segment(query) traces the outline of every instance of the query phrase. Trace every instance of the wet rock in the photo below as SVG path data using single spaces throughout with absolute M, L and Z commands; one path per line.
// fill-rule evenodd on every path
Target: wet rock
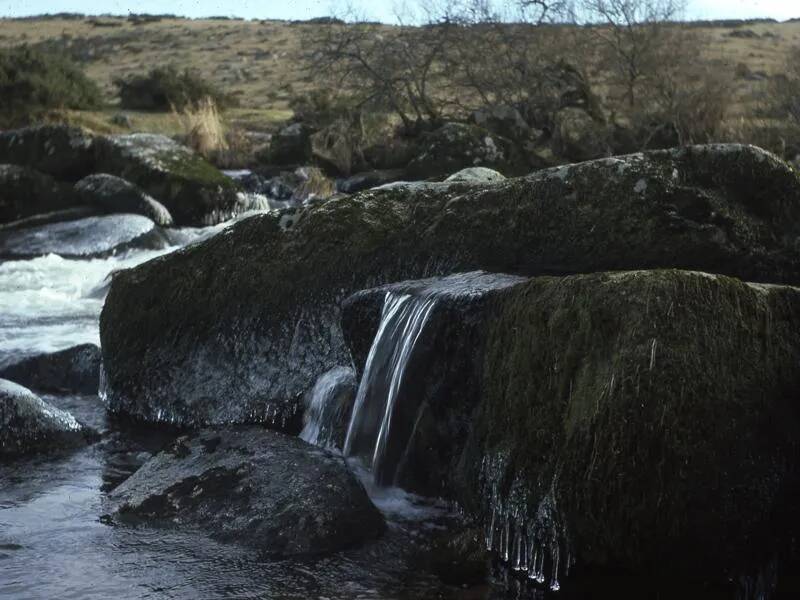
M 441 297 L 417 339 L 398 387 L 386 448 L 402 453 L 397 479 L 407 488 L 450 496 L 482 520 L 487 532 L 484 540 L 512 569 L 520 566 L 548 583 L 559 581 L 575 557 L 583 566 L 675 577 L 691 577 L 721 581 L 750 572 L 789 547 L 800 526 L 793 514 L 800 483 L 800 418 L 795 407 L 800 375 L 795 366 L 800 358 L 800 288 L 744 283 L 739 280 L 696 272 L 661 270 L 535 278 L 494 291 L 487 297 Z M 344 324 L 357 366 L 365 364 L 368 338 L 378 332 L 384 295 L 380 289 L 355 295 L 345 307 Z M 385 288 L 423 301 L 431 297 L 431 283 L 411 282 Z M 395 372 L 382 368 L 379 376 L 388 380 Z M 408 337 L 411 328 L 396 327 Z
M 339 180 L 336 185 L 337 191 L 348 194 L 356 193 L 364 190 L 400 180 L 404 177 L 405 171 L 401 169 L 391 169 L 387 170 L 375 170 L 357 174 L 347 178 Z
M 471 167 L 462 170 L 449 176 L 445 181 L 448 182 L 461 182 L 484 183 L 489 183 L 498 181 L 502 181 L 506 179 L 502 174 L 494 170 L 483 167 Z
M 95 344 L 84 344 L 56 352 L 29 357 L 17 363 L 8 366 L 0 370 L 0 378 L 7 379 L 29 388 L 42 392 L 59 393 L 97 394 L 99 387 L 99 376 L 101 361 L 100 349 Z
M 479 269 L 525 275 L 667 267 L 706 270 L 764 282 L 800 282 L 797 241 L 800 230 L 800 184 L 797 174 L 775 156 L 749 146 L 723 145 L 646 153 L 567 166 L 493 184 L 438 184 L 420 189 L 373 190 L 298 211 L 253 216 L 202 243 L 116 275 L 101 315 L 101 337 L 110 409 L 146 420 L 191 424 L 259 421 L 279 423 L 302 411 L 302 398 L 322 373 L 350 361 L 340 326 L 340 302 L 356 291 L 394 281 Z
M 87 258 L 105 256 L 136 247 L 158 248 L 164 246 L 165 240 L 162 234 L 150 219 L 137 215 L 109 215 L 55 223 L 4 232 L 0 232 L 0 257 L 15 260 L 46 255 L 51 253 L 70 258 Z
M 28 389 L 10 381 L 0 379 L 0 460 L 3 460 L 38 452 L 82 446 L 94 435 L 92 431 L 81 424 L 72 415 L 45 402 Z
M 63 125 L 42 125 L 0 132 L 0 162 L 27 166 L 58 179 L 76 180 L 94 171 L 95 160 L 93 135 L 80 128 Z
M 494 169 L 510 175 L 519 175 L 528 171 L 512 142 L 476 126 L 457 123 L 449 123 L 428 134 L 421 141 L 419 154 L 408 164 L 408 173 L 413 178 L 423 179 L 431 177 L 444 176 L 468 167 L 482 166 Z
M 342 316 L 344 336 L 357 368 L 361 385 L 355 408 L 346 414 L 352 414 L 346 453 L 366 458 L 378 483 L 400 486 L 431 497 L 442 496 L 468 432 L 470 410 L 477 405 L 476 390 L 483 364 L 480 352 L 488 303 L 524 282 L 527 278 L 479 271 L 386 285 L 356 293 L 344 302 Z M 382 422 L 390 434 L 383 440 L 380 454 L 376 451 Z M 402 332 L 414 342 L 404 347 L 409 340 L 397 335 Z M 390 311 L 394 316 L 385 322 L 381 321 Z M 417 332 L 413 325 L 422 319 L 422 324 Z M 384 336 L 375 339 L 380 327 Z M 369 369 L 364 370 L 370 356 Z
M 160 226 L 167 227 L 173 224 L 172 218 L 168 210 L 160 203 L 126 180 L 112 175 L 104 174 L 94 174 L 80 180 L 75 186 L 75 192 L 84 204 L 97 206 L 107 213 L 120 213 L 139 214 L 149 218 Z
M 353 368 L 338 366 L 319 376 L 313 388 L 306 394 L 303 419 L 304 425 L 299 437 L 314 445 L 341 450 L 344 445 L 349 419 L 358 385 Z
M 96 140 L 97 172 L 106 173 L 120 177 L 135 185 L 165 206 L 177 225 L 212 225 L 228 219 L 235 215 L 237 199 L 235 183 L 194 152 L 163 135 L 147 134 L 128 134 L 101 138 Z
M 39 214 L 58 210 L 70 207 L 74 202 L 73 193 L 69 186 L 58 183 L 48 175 L 36 171 L 31 168 L 8 164 L 0 164 L 0 224 L 8 223 Z
M 0 232 L 9 231 L 68 221 L 74 221 L 89 217 L 98 216 L 102 213 L 96 207 L 79 205 L 75 207 L 49 212 L 39 214 L 6 223 L 0 225 Z
M 450 486 L 462 491 L 461 504 L 478 512 L 493 531 L 486 539 L 514 565 L 516 548 L 527 544 L 546 556 L 543 573 L 549 583 L 563 575 L 571 555 L 584 565 L 661 575 L 727 582 L 758 570 L 783 552 L 800 528 L 794 514 L 799 486 L 800 426 L 796 403 L 800 374 L 796 367 L 800 356 L 800 289 L 756 284 L 703 273 L 667 270 L 536 278 L 497 300 L 487 321 L 479 409 L 473 413 L 471 434 Z
M 385 528 L 383 518 L 342 459 L 295 438 L 257 428 L 240 430 L 207 430 L 190 437 L 179 438 L 172 447 L 151 459 L 110 494 L 112 509 L 118 520 L 197 528 L 219 540 L 241 544 L 269 557 L 307 556 L 328 554 L 378 537 Z

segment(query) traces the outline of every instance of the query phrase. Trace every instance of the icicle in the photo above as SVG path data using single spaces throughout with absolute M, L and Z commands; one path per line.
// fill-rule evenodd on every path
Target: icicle
M 486 549 L 491 552 L 493 549 L 494 534 L 496 523 L 496 508 L 494 505 L 492 508 L 492 513 L 491 524 L 488 531 L 486 535 Z
M 552 568 L 550 586 L 551 591 L 558 591 L 560 588 L 560 584 L 558 579 L 559 575 L 559 557 L 560 552 L 559 547 L 556 542 L 551 548 L 552 556 Z
M 507 563 L 509 561 L 510 531 L 510 521 L 508 517 L 505 517 L 504 530 L 502 552 L 502 560 Z

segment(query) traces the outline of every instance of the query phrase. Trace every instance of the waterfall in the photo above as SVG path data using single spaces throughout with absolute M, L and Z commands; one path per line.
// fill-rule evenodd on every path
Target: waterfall
M 319 377 L 307 398 L 304 427 L 299 437 L 309 443 L 330 449 L 341 448 L 347 410 L 355 392 L 355 374 L 352 368 L 339 366 L 330 370 Z
M 398 395 L 403 385 L 406 368 L 413 354 L 415 346 L 436 303 L 435 297 L 395 293 L 390 291 L 385 296 L 379 328 L 368 355 L 347 432 L 344 448 L 345 456 L 361 455 L 368 459 L 376 482 L 383 485 L 394 483 L 399 457 L 391 455 L 388 451 Z

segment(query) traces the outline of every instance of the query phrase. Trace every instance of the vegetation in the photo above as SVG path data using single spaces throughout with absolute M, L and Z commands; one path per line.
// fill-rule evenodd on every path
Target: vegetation
M 144 75 L 136 75 L 125 78 L 114 79 L 114 85 L 118 88 L 121 106 L 129 109 L 152 110 L 195 110 L 210 100 L 218 109 L 233 104 L 233 99 L 218 89 L 195 71 L 188 69 L 181 70 L 172 64 L 165 67 L 156 67 Z
M 65 57 L 40 51 L 28 46 L 20 46 L 8 49 L 0 50 L 0 126 L 6 127 L 28 123 L 42 117 L 46 111 L 54 109 L 96 109 L 102 105 L 102 98 L 99 87 L 82 72 L 81 68 Z

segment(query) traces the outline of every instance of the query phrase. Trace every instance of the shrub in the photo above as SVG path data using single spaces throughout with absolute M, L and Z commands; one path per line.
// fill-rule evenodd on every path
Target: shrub
M 186 105 L 182 111 L 178 112 L 177 116 L 182 123 L 186 133 L 186 144 L 198 153 L 206 158 L 210 158 L 213 154 L 227 149 L 224 126 L 214 101 L 207 96 L 194 105 Z
M 190 69 L 180 70 L 173 65 L 155 68 L 145 75 L 136 75 L 126 78 L 116 78 L 113 83 L 118 89 L 122 108 L 138 110 L 175 110 L 182 111 L 188 108 L 196 108 L 207 99 L 211 99 L 216 107 L 221 109 L 233 105 L 234 99 L 220 91 L 212 84 Z
M 93 109 L 102 106 L 102 97 L 99 87 L 87 77 L 76 63 L 63 56 L 46 52 L 26 46 L 20 46 L 8 49 L 0 50 L 0 126 L 10 126 L 26 124 L 41 117 L 44 112 L 55 109 Z

